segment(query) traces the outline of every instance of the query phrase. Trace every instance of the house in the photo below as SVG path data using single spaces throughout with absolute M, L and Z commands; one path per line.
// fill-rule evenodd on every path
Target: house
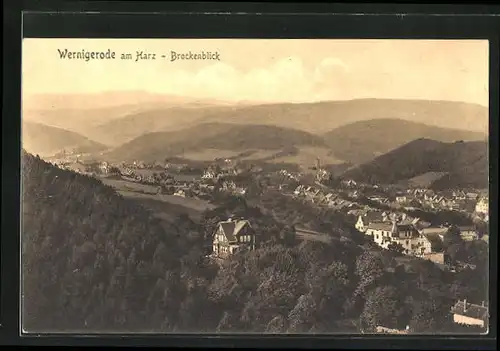
M 103 174 L 107 174 L 110 168 L 110 166 L 108 162 L 104 161 L 99 164 L 99 168 L 100 170 Z
M 202 179 L 212 179 L 216 178 L 216 176 L 215 172 L 211 171 L 205 171 L 203 175 L 202 174 Z
M 405 196 L 397 196 L 396 198 L 396 202 L 402 204 L 400 203 L 404 203 L 408 201 L 407 197 Z
M 356 187 L 357 185 L 357 183 L 353 180 L 344 180 L 346 181 L 342 181 L 342 184 L 348 187 Z
M 176 196 L 182 197 L 186 197 L 186 194 L 184 190 L 180 189 L 178 190 L 173 194 Z
M 220 258 L 225 258 L 243 250 L 251 250 L 255 249 L 257 243 L 255 233 L 248 220 L 228 218 L 228 220 L 219 222 L 213 237 L 213 255 Z
M 297 196 L 303 193 L 304 191 L 304 187 L 303 185 L 299 185 L 294 191 L 294 194 Z
M 453 319 L 455 323 L 463 325 L 484 327 L 488 325 L 489 312 L 487 306 L 485 306 L 484 302 L 480 305 L 475 304 L 467 303 L 467 299 L 462 301 L 458 301 L 451 309 L 451 313 L 453 314 Z
M 477 199 L 477 198 L 479 194 L 475 192 L 468 192 L 466 195 L 466 197 L 470 199 L 475 199 L 473 200 Z
M 461 238 L 467 241 L 477 240 L 478 238 L 478 234 L 476 230 L 473 226 L 459 226 L 458 228 L 460 232 L 460 236 L 463 237 Z
M 483 197 L 477 202 L 475 208 L 475 212 L 479 213 L 488 214 L 489 212 L 489 208 L 488 199 Z
M 372 223 L 378 222 L 382 222 L 383 219 L 381 213 L 376 211 L 369 211 L 371 212 L 366 212 L 365 214 L 358 216 L 358 219 L 355 225 L 355 227 L 358 231 L 362 232 L 366 232 L 367 229 L 369 224 Z
M 426 236 L 420 235 L 419 233 L 413 225 L 401 224 L 394 222 L 392 224 L 386 223 L 370 223 L 365 233 L 372 236 L 375 243 L 384 249 L 388 249 L 391 244 L 399 244 L 403 249 L 405 254 L 422 255 L 432 252 L 432 245 Z

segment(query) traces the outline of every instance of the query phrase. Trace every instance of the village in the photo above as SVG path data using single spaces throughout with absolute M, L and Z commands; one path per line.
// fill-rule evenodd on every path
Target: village
M 362 184 L 352 180 L 343 180 L 332 185 L 330 173 L 317 163 L 309 172 L 296 172 L 285 169 L 266 171 L 260 166 L 239 163 L 229 159 L 216 160 L 202 167 L 195 167 L 181 163 L 147 163 L 138 161 L 130 163 L 84 162 L 77 159 L 52 161 L 58 167 L 99 178 L 124 181 L 134 184 L 145 184 L 155 187 L 157 195 L 166 194 L 183 199 L 197 199 L 212 203 L 219 193 L 251 199 L 267 191 L 276 191 L 292 200 L 319 208 L 327 208 L 348 217 L 354 228 L 383 250 L 391 250 L 403 255 L 431 261 L 443 270 L 455 271 L 466 268 L 475 269 L 474 265 L 467 262 L 456 262 L 452 264 L 442 248 L 444 237 L 449 230 L 456 230 L 464 241 L 488 240 L 488 193 L 483 189 L 462 189 L 439 191 L 424 188 Z M 229 218 L 218 223 L 213 238 L 210 257 L 220 261 L 239 252 L 259 248 L 259 241 L 252 229 L 251 218 Z M 454 321 L 460 324 L 480 326 L 485 324 L 488 313 L 487 307 L 458 300 L 452 310 Z M 437 216 L 444 213 L 453 214 L 465 219 L 468 224 L 454 223 L 452 215 L 450 220 L 440 219 L 438 225 L 420 215 Z M 326 236 L 312 230 L 296 227 L 294 233 L 298 239 L 305 237 L 320 241 Z M 405 330 L 392 330 L 381 328 L 379 333 L 405 334 Z
M 283 169 L 266 173 L 262 167 L 235 162 L 229 159 L 217 160 L 203 168 L 193 168 L 186 164 L 172 163 L 150 163 L 140 162 L 111 164 L 107 162 L 85 162 L 75 159 L 72 163 L 67 160 L 53 162 L 59 167 L 102 178 L 119 179 L 134 183 L 155 186 L 156 193 L 212 201 L 215 193 L 223 193 L 245 197 L 257 196 L 266 190 L 277 191 L 296 200 L 307 203 L 311 206 L 328 208 L 348 216 L 356 229 L 368 236 L 382 248 L 400 248 L 402 253 L 427 258 L 440 264 L 444 264 L 444 257 L 439 258 L 435 251 L 447 230 L 453 227 L 457 229 L 464 240 L 488 240 L 487 226 L 488 220 L 488 195 L 486 191 L 473 189 L 459 189 L 452 191 L 435 191 L 431 189 L 415 188 L 403 189 L 391 186 L 360 184 L 353 180 L 343 180 L 335 186 L 328 185 L 330 174 L 317 163 L 309 177 L 299 172 L 293 172 Z M 469 224 L 465 225 L 442 220 L 438 227 L 417 214 L 439 214 L 444 212 L 458 215 L 469 220 Z

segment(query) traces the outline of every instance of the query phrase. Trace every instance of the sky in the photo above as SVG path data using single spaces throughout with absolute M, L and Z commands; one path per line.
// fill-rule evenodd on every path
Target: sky
M 97 93 L 107 91 L 138 91 L 231 101 L 288 102 L 305 102 L 367 98 L 414 99 L 460 101 L 488 105 L 488 40 L 363 40 L 227 39 L 59 39 L 23 39 L 22 86 L 24 96 L 43 93 Z M 115 51 L 116 60 L 61 60 L 58 49 L 72 51 Z M 220 60 L 190 61 L 170 60 L 172 50 L 178 53 L 218 52 Z M 136 60 L 137 50 L 156 54 L 156 60 Z M 121 53 L 132 53 L 133 60 L 120 60 Z

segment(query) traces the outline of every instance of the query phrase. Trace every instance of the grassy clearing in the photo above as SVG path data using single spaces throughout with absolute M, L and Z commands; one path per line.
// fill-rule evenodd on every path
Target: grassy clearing
M 319 157 L 322 164 L 336 164 L 343 163 L 343 161 L 338 159 L 331 155 L 329 156 L 330 150 L 326 148 L 314 147 L 299 147 L 298 150 L 299 150 L 298 154 L 294 155 L 277 158 L 272 161 L 274 163 L 293 163 L 308 167 L 315 166 L 316 164 L 316 159 Z
M 104 184 L 112 187 L 118 191 L 124 191 L 142 193 L 153 194 L 157 194 L 157 187 L 155 186 L 137 183 L 128 181 L 121 179 L 100 178 Z
M 235 157 L 241 152 L 231 150 L 209 149 L 205 149 L 200 151 L 193 151 L 178 155 L 191 160 L 198 161 L 213 161 L 217 158 L 230 158 Z
M 427 172 L 425 173 L 420 175 L 412 178 L 408 180 L 408 184 L 411 186 L 420 187 L 427 187 L 431 186 L 434 182 L 440 179 L 446 175 L 448 173 L 444 172 Z
M 138 193 L 129 191 L 118 191 L 123 196 L 132 199 L 154 213 L 156 217 L 170 221 L 175 219 L 179 214 L 187 214 L 194 220 L 199 220 L 201 216 L 203 207 L 199 204 L 195 206 L 186 202 L 182 203 L 180 201 L 174 202 L 170 197 L 166 197 L 159 195 L 154 196 L 154 195 Z M 212 205 L 208 204 L 206 205 L 210 206 Z

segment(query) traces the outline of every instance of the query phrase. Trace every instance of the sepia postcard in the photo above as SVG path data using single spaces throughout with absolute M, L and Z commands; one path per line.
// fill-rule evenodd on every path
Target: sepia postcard
M 21 276 L 21 324 L 23 333 L 296 334 L 341 334 L 478 335 L 488 333 L 490 312 L 488 290 L 489 233 L 488 154 L 489 44 L 487 40 L 141 39 L 24 39 L 22 49 Z

